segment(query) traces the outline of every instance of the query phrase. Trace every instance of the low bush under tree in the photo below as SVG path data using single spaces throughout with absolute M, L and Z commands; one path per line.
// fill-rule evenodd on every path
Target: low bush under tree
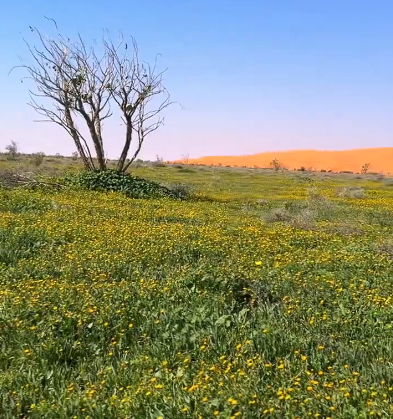
M 91 190 L 105 192 L 109 191 L 120 192 L 131 198 L 141 199 L 144 198 L 166 198 L 185 199 L 188 197 L 182 189 L 171 189 L 156 182 L 131 175 L 130 173 L 122 173 L 112 169 L 108 169 L 104 171 L 98 170 L 90 171 L 83 171 L 75 175 L 70 178 L 66 179 L 66 183 L 71 186 L 86 190 Z

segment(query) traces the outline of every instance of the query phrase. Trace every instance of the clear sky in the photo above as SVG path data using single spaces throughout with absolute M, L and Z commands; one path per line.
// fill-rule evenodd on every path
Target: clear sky
M 51 124 L 32 122 L 38 116 L 26 105 L 28 98 L 27 85 L 20 82 L 21 71 L 8 75 L 10 68 L 20 63 L 19 56 L 27 63 L 30 57 L 21 38 L 32 40 L 29 25 L 36 26 L 48 34 L 53 28 L 43 15 L 55 18 L 64 36 L 74 37 L 79 31 L 87 42 L 100 37 L 103 28 L 109 29 L 114 37 L 120 29 L 126 35 L 133 35 L 138 42 L 143 58 L 153 60 L 157 52 L 162 54 L 161 65 L 169 68 L 164 78 L 173 100 L 179 101 L 185 109 L 175 106 L 166 112 L 165 126 L 148 139 L 141 157 L 153 159 L 157 154 L 167 159 L 178 158 L 185 154 L 195 157 L 206 155 L 238 155 L 285 149 L 342 149 L 393 146 L 393 0 L 387 0 L 143 0 L 65 0 L 1 0 L 0 5 L 0 92 L 0 150 L 13 139 L 18 142 L 22 151 L 70 154 L 74 149 L 72 142 L 60 128 Z M 115 157 L 122 139 L 123 127 L 118 120 L 105 126 L 104 132 L 109 156 Z

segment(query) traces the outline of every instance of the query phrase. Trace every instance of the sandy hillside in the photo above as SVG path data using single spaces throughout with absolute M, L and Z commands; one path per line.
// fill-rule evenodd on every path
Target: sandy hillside
M 328 151 L 306 150 L 271 152 L 267 152 L 253 155 L 241 156 L 218 156 L 204 157 L 197 159 L 190 159 L 189 163 L 193 164 L 216 165 L 220 164 L 224 166 L 228 165 L 232 166 L 265 167 L 269 167 L 270 163 L 273 159 L 279 160 L 284 167 L 291 170 L 303 167 L 308 170 L 331 170 L 336 172 L 343 171 L 350 171 L 357 173 L 361 171 L 362 166 L 366 163 L 370 163 L 369 172 L 387 173 L 393 173 L 393 147 L 381 148 L 359 149 L 342 151 Z

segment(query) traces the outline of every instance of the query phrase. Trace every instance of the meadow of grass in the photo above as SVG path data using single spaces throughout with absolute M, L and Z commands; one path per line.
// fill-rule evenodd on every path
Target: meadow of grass
M 75 191 L 47 192 L 12 189 L 0 190 L 0 418 L 11 418 L 261 418 L 364 418 L 393 416 L 392 262 L 393 190 L 387 181 L 362 178 L 234 169 L 182 167 L 134 168 L 134 174 L 166 183 L 185 183 L 211 201 L 132 200 L 121 195 Z M 344 193 L 350 185 L 365 193 Z

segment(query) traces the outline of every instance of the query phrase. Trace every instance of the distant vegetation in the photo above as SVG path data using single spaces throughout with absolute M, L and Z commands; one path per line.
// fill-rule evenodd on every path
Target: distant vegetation
M 375 173 L 393 174 L 393 147 L 388 148 L 378 148 L 354 150 L 333 151 L 311 150 L 293 150 L 273 152 L 265 152 L 252 155 L 242 156 L 218 156 L 204 157 L 196 159 L 188 159 L 188 164 L 239 167 L 270 168 L 296 170 L 314 172 L 312 171 L 340 172 L 344 171 L 361 174 L 367 174 L 371 171 Z M 177 162 L 181 163 L 181 159 Z
M 10 141 L 12 142 L 5 147 L 6 151 L 9 157 L 14 160 L 18 157 L 19 153 L 19 149 L 17 143 L 14 141 Z

